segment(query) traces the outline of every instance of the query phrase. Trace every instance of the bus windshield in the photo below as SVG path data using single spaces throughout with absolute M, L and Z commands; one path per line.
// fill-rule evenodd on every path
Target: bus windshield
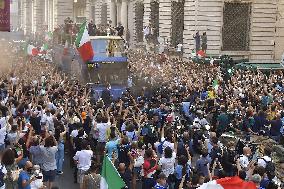
M 100 57 L 121 57 L 125 56 L 124 53 L 124 43 L 122 39 L 121 40 L 115 39 L 94 39 L 91 41 L 93 49 L 95 53 L 95 56 Z

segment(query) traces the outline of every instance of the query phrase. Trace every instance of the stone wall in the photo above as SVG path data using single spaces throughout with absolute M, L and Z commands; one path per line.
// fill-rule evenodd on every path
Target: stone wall
M 274 62 L 274 52 L 275 48 L 274 44 L 275 40 L 276 13 L 277 5 L 275 0 L 254 0 L 252 3 L 251 27 L 250 46 L 250 60 L 260 62 L 258 61 L 270 62 Z
M 169 39 L 170 38 L 171 30 L 171 1 L 167 0 L 160 0 L 159 3 L 159 36 L 164 39 Z
M 277 13 L 276 17 L 277 17 L 276 25 L 276 29 L 275 46 L 275 60 L 278 62 L 280 62 L 282 55 L 284 52 L 284 2 L 283 0 L 279 0 L 277 3 Z
M 55 7 L 55 11 L 56 17 L 55 15 L 54 21 L 55 27 L 63 24 L 65 19 L 68 17 L 72 18 L 73 16 L 73 0 L 56 0 Z
M 45 1 L 43 0 L 36 0 L 34 4 L 34 11 L 35 15 L 33 20 L 34 22 L 34 26 L 35 32 L 39 33 L 43 31 L 44 29 L 44 13 L 45 9 L 44 4 L 45 6 Z

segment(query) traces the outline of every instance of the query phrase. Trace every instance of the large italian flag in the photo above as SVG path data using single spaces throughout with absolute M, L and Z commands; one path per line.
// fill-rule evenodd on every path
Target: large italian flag
M 120 176 L 116 169 L 110 160 L 107 156 L 104 156 L 103 164 L 102 169 L 100 185 L 100 189 L 121 189 L 126 186 L 123 180 Z
M 75 44 L 80 55 L 84 62 L 88 62 L 89 61 L 93 58 L 94 54 L 90 39 L 87 28 L 87 22 L 84 22 L 81 26 L 75 42 Z
M 32 45 L 28 45 L 26 51 L 28 55 L 35 56 L 39 54 L 39 52 L 37 48 Z
M 207 183 L 205 183 L 197 189 L 256 189 L 256 185 L 252 182 L 248 182 L 244 181 L 238 177 L 237 176 L 235 177 L 228 177 L 216 180 L 211 181 Z

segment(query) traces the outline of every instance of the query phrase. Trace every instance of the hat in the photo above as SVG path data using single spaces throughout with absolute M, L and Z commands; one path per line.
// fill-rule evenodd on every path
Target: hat
M 255 183 L 260 183 L 262 178 L 261 177 L 259 174 L 256 174 L 252 175 L 251 181 Z
M 86 114 L 87 116 L 86 112 L 82 112 L 81 115 L 82 119 L 86 119 Z

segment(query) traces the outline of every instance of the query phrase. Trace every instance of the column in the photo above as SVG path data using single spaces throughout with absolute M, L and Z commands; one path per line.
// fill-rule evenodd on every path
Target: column
M 115 27 L 117 26 L 117 18 L 116 20 L 117 16 L 117 9 L 115 0 L 111 0 L 110 9 L 110 19 L 112 23 L 112 26 Z
M 122 5 L 121 0 L 117 0 L 117 23 L 121 23 L 121 7 Z
M 121 7 L 121 23 L 124 28 L 125 32 L 124 32 L 125 34 L 128 27 L 128 1 L 126 0 L 122 0 Z
M 55 0 L 52 0 L 52 22 L 51 26 L 52 24 L 51 31 L 53 31 L 55 27 L 55 16 L 57 16 L 57 15 L 55 11 Z
M 48 9 L 47 4 L 47 0 L 44 0 L 44 21 L 46 25 L 48 19 L 47 16 L 47 11 Z
M 51 20 L 50 15 L 50 11 L 51 13 L 50 6 L 50 0 L 47 0 L 47 30 L 50 31 L 50 18 Z
M 85 7 L 85 13 L 86 21 L 89 22 L 90 22 L 91 18 L 91 4 L 90 0 L 86 0 Z
M 23 27 L 24 33 L 26 36 L 27 30 L 27 4 L 26 0 L 23 0 Z
M 54 27 L 56 27 L 63 24 L 65 19 L 68 17 L 71 17 L 69 18 L 73 19 L 73 0 L 70 3 L 70 0 L 56 0 L 54 12 L 56 13 L 55 16 Z
M 48 31 L 53 31 L 54 19 L 54 14 L 53 16 L 54 12 L 54 5 L 53 0 L 48 0 Z
M 31 5 L 31 16 L 32 14 L 31 21 L 31 31 L 33 35 L 35 32 L 35 17 L 34 4 L 34 0 L 32 0 Z

